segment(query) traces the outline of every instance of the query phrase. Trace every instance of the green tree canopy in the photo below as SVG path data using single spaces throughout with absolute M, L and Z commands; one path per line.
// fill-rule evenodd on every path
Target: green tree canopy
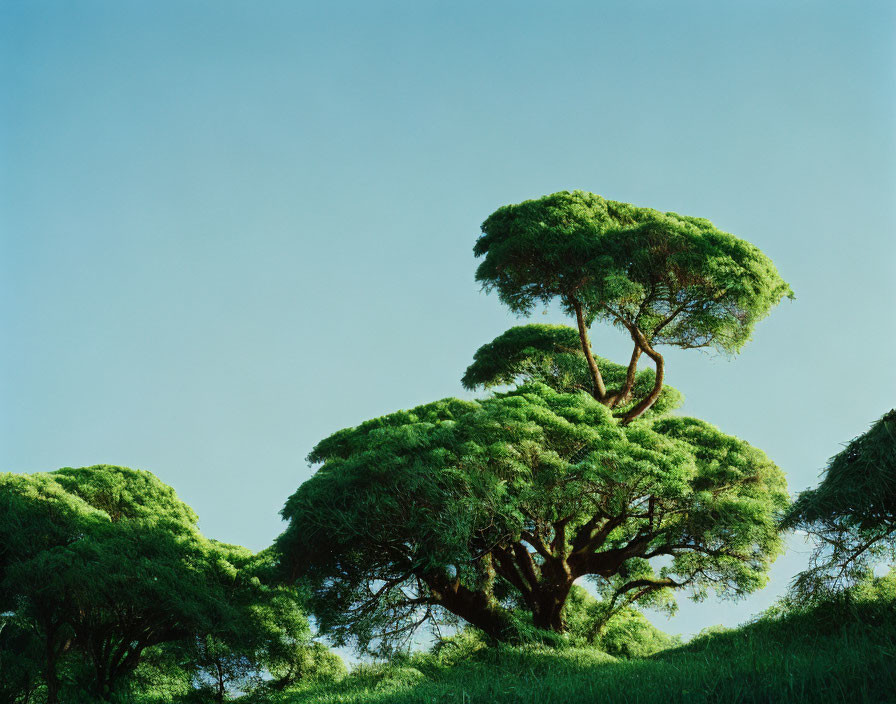
M 710 221 L 612 201 L 583 191 L 563 192 L 499 208 L 482 224 L 482 233 L 473 249 L 476 256 L 484 258 L 475 275 L 486 290 L 494 290 L 513 312 L 528 315 L 537 304 L 558 301 L 566 312 L 576 318 L 582 349 L 589 367 L 594 398 L 614 407 L 629 400 L 640 354 L 647 354 L 656 366 L 655 387 L 625 414 L 628 421 L 640 416 L 657 400 L 663 385 L 664 359 L 655 346 L 663 344 L 687 348 L 707 347 L 730 353 L 740 350 L 756 325 L 782 297 L 794 295 L 770 261 L 758 248 L 716 228 Z M 625 383 L 609 389 L 592 354 L 586 329 L 597 319 L 622 327 L 635 343 Z
M 785 528 L 798 528 L 807 532 L 817 540 L 810 569 L 798 576 L 794 586 L 803 596 L 822 595 L 864 578 L 877 560 L 896 560 L 896 409 L 885 414 L 864 434 L 852 440 L 844 449 L 830 460 L 818 487 L 802 492 L 789 511 L 784 523 Z
M 482 401 L 444 400 L 381 417 L 336 433 L 315 446 L 308 459 L 323 466 L 287 502 L 282 514 L 290 523 L 276 543 L 289 577 L 307 579 L 321 630 L 341 643 L 355 641 L 363 647 L 395 645 L 426 620 L 457 616 L 500 640 L 517 638 L 526 621 L 541 629 L 564 630 L 563 607 L 575 579 L 591 577 L 616 608 L 688 587 L 699 597 L 710 588 L 727 595 L 745 594 L 763 585 L 769 563 L 781 549 L 776 520 L 788 501 L 783 474 L 761 451 L 696 419 L 665 417 L 621 426 L 608 408 L 586 393 L 560 393 L 535 382 Z
M 196 638 L 198 633 L 224 638 L 252 623 L 254 610 L 263 599 L 265 590 L 252 567 L 249 551 L 206 539 L 198 532 L 195 513 L 166 485 L 148 472 L 103 465 L 27 475 L 0 473 L 0 611 L 13 614 L 17 627 L 39 642 L 48 703 L 53 704 L 67 685 L 104 699 L 113 697 L 136 669 L 144 651 L 157 645 Z M 59 679 L 60 666 L 66 670 L 65 682 Z

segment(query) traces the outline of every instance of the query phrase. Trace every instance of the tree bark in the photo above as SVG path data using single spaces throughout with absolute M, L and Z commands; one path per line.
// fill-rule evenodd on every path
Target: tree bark
M 655 381 L 654 386 L 648 395 L 624 416 L 622 423 L 626 425 L 642 415 L 652 406 L 659 396 L 662 390 L 664 378 L 664 360 L 661 354 L 654 349 L 637 327 L 632 327 L 631 331 L 636 343 L 654 362 L 656 369 Z
M 640 346 L 635 342 L 634 348 L 632 354 L 627 370 L 626 379 L 622 388 L 617 392 L 611 395 L 609 399 L 611 408 L 614 408 L 629 401 L 631 397 L 631 393 L 634 386 L 637 370 L 637 365 L 642 351 Z
M 536 609 L 533 613 L 533 624 L 538 628 L 559 633 L 565 631 L 565 624 L 563 620 L 563 609 L 573 582 L 557 584 L 550 590 L 545 592 L 539 601 Z
M 556 632 L 562 632 L 566 630 L 565 623 L 563 619 L 563 609 L 574 581 L 574 577 L 565 560 L 559 558 L 545 564 L 543 571 L 543 579 L 535 599 L 535 607 L 533 611 L 533 624 L 539 628 Z
M 478 628 L 496 641 L 513 641 L 514 630 L 508 614 L 501 609 L 491 606 L 489 596 L 484 593 L 471 590 L 464 586 L 457 580 L 450 581 L 442 575 L 430 574 L 423 577 L 441 606 Z
M 216 661 L 215 665 L 217 674 L 217 690 L 215 700 L 218 702 L 223 702 L 226 691 L 225 687 L 223 669 L 220 662 Z
M 593 356 L 585 322 L 581 303 L 575 299 L 571 300 L 576 316 L 577 324 L 582 348 L 586 358 L 593 382 L 593 388 L 592 395 L 599 401 L 604 402 L 606 395 L 606 388 L 599 369 Z

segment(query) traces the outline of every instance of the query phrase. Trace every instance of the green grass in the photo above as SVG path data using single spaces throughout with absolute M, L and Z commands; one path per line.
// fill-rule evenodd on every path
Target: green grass
M 454 704 L 480 703 L 535 704 L 578 702 L 608 702 L 630 704 L 685 702 L 783 702 L 791 703 L 848 702 L 896 702 L 896 600 L 879 600 L 874 602 L 830 604 L 793 614 L 764 617 L 744 627 L 699 638 L 687 644 L 643 659 L 619 660 L 592 648 L 477 648 L 466 644 L 434 654 L 421 654 L 386 665 L 361 667 L 340 681 L 314 684 L 262 700 L 271 704 L 409 704 L 419 702 Z

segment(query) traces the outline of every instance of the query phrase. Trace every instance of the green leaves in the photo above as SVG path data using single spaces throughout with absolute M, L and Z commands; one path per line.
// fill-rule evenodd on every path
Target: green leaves
M 49 653 L 40 669 L 49 686 L 64 663 L 77 663 L 78 687 L 106 699 L 132 675 L 146 649 L 165 643 L 183 642 L 198 634 L 210 634 L 214 639 L 227 641 L 257 622 L 256 607 L 283 599 L 292 589 L 266 587 L 257 577 L 271 570 L 245 549 L 205 539 L 197 530 L 195 513 L 178 499 L 174 491 L 148 472 L 104 465 L 28 475 L 0 474 L 0 611 L 14 613 L 17 624 L 41 643 L 40 652 Z M 300 612 L 288 625 L 294 631 L 294 622 L 307 624 Z
M 366 648 L 386 633 L 406 635 L 422 620 L 457 611 L 440 595 L 445 574 L 494 609 L 535 608 L 532 594 L 557 590 L 562 605 L 566 570 L 574 576 L 593 575 L 615 589 L 625 586 L 622 577 L 647 569 L 650 558 L 666 558 L 665 572 L 651 581 L 659 590 L 680 584 L 738 594 L 757 588 L 780 546 L 774 517 L 788 502 L 782 473 L 758 450 L 696 419 L 668 418 L 622 426 L 607 407 L 585 393 L 560 393 L 542 384 L 531 383 L 477 402 L 444 401 L 390 415 L 337 433 L 320 444 L 328 454 L 320 470 L 289 499 L 283 512 L 290 525 L 276 543 L 289 575 L 308 580 L 321 629 L 343 643 L 355 642 Z M 516 582 L 507 560 L 516 560 L 531 573 L 531 582 Z M 647 598 L 656 590 L 652 587 L 637 598 Z
M 558 300 L 578 326 L 530 325 L 515 327 L 478 349 L 462 380 L 466 389 L 517 386 L 476 403 L 449 399 L 384 416 L 336 433 L 320 442 L 307 458 L 323 466 L 287 502 L 282 514 L 290 525 L 276 543 L 287 578 L 307 580 L 321 629 L 340 642 L 382 650 L 404 644 L 419 624 L 441 618 L 461 618 L 498 640 L 513 638 L 523 626 L 513 609 L 531 613 L 529 628 L 563 630 L 562 607 L 575 580 L 586 575 L 601 581 L 611 607 L 647 600 L 665 603 L 669 589 L 688 587 L 699 597 L 709 587 L 734 596 L 759 587 L 780 546 L 775 520 L 788 502 L 782 474 L 760 451 L 699 421 L 665 416 L 682 402 L 680 393 L 664 385 L 664 358 L 653 346 L 660 343 L 735 352 L 747 341 L 755 324 L 791 290 L 759 249 L 715 228 L 708 220 L 654 211 L 575 190 L 500 208 L 484 222 L 473 252 L 483 258 L 475 277 L 515 312 L 528 315 L 536 304 Z M 627 367 L 594 357 L 586 330 L 597 319 L 625 328 L 635 345 Z M 651 358 L 655 371 L 637 371 L 641 355 Z M 666 562 L 658 574 L 650 563 L 655 558 Z
M 561 192 L 498 209 L 482 225 L 482 234 L 474 248 L 474 255 L 484 257 L 475 276 L 487 291 L 495 290 L 512 311 L 528 315 L 536 304 L 558 300 L 571 315 L 573 302 L 582 303 L 589 326 L 595 319 L 638 328 L 649 343 L 693 347 L 711 347 L 724 352 L 737 352 L 749 338 L 753 328 L 784 296 L 793 297 L 790 287 L 781 279 L 771 261 L 754 246 L 716 228 L 707 220 L 610 201 L 589 192 Z

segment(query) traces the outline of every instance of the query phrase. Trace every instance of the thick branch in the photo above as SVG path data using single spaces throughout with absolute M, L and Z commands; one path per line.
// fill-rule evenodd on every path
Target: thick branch
M 562 559 L 564 556 L 566 540 L 566 524 L 569 519 L 563 519 L 553 523 L 554 535 L 551 545 L 555 554 Z
M 495 557 L 496 561 L 495 567 L 497 572 L 506 579 L 518 589 L 527 603 L 530 603 L 532 590 L 530 586 L 523 577 L 518 568 L 516 563 L 510 554 L 503 548 L 496 547 L 493 553 Z
M 638 362 L 642 352 L 641 347 L 635 343 L 630 361 L 627 369 L 626 378 L 623 386 L 614 396 L 611 405 L 612 408 L 625 403 L 629 400 L 635 381 Z
M 654 387 L 649 394 L 624 416 L 622 423 L 626 425 L 642 415 L 652 406 L 659 396 L 662 390 L 664 377 L 664 360 L 661 354 L 654 349 L 637 327 L 632 326 L 630 330 L 637 344 L 654 362 L 656 370 Z
M 599 369 L 593 356 L 589 339 L 588 340 L 587 329 L 581 304 L 578 300 L 573 298 L 571 302 L 575 312 L 579 334 L 583 351 L 585 355 L 592 378 L 594 386 L 592 394 L 598 401 L 603 401 L 606 396 L 606 388 Z
M 524 540 L 532 546 L 540 555 L 546 559 L 552 559 L 554 556 L 545 544 L 534 532 L 527 531 L 521 531 L 521 539 Z
M 626 516 L 619 516 L 609 519 L 595 532 L 599 517 L 598 515 L 583 526 L 578 531 L 573 541 L 572 548 L 572 555 L 578 555 L 592 552 L 603 544 L 611 532 L 617 527 L 623 524 L 626 520 Z
M 538 586 L 538 576 L 535 564 L 529 552 L 519 543 L 513 543 L 512 548 L 516 561 L 526 579 L 535 590 Z
M 492 602 L 489 595 L 481 591 L 474 591 L 464 586 L 456 579 L 450 580 L 441 574 L 433 572 L 422 576 L 439 605 L 473 625 L 497 640 L 506 640 L 512 636 L 512 626 L 507 613 Z
M 643 534 L 635 537 L 626 545 L 609 549 L 599 553 L 589 552 L 576 556 L 576 576 L 588 574 L 595 574 L 607 577 L 616 573 L 624 562 L 633 557 L 643 556 L 644 551 L 656 536 L 655 534 Z

